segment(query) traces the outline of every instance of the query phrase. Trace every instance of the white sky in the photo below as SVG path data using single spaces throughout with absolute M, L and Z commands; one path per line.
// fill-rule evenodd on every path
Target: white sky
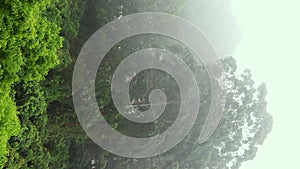
M 263 146 L 260 147 L 255 159 L 242 165 L 241 169 L 300 169 L 300 130 L 300 101 L 299 97 L 300 93 L 300 77 L 298 73 L 300 73 L 300 0 L 232 0 L 233 11 L 237 18 L 238 23 L 243 31 L 243 40 L 239 46 L 237 51 L 235 57 L 241 70 L 245 68 L 251 68 L 255 81 L 267 83 L 268 93 L 267 99 L 268 101 L 268 112 L 272 114 L 274 119 L 273 130 L 269 135 Z

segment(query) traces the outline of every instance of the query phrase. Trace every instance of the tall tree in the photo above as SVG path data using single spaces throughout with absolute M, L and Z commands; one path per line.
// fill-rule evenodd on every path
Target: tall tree
M 105 160 L 108 160 L 109 168 L 119 169 L 121 166 L 125 168 L 158 168 L 173 169 L 178 168 L 195 169 L 218 168 L 229 168 L 227 169 L 239 168 L 244 161 L 252 160 L 255 156 L 259 145 L 262 145 L 268 134 L 272 128 L 272 116 L 266 112 L 266 107 L 267 103 L 265 99 L 266 93 L 266 84 L 256 86 L 251 76 L 250 70 L 246 70 L 240 76 L 236 71 L 236 64 L 234 59 L 230 57 L 222 60 L 225 70 L 224 80 L 227 88 L 226 105 L 223 116 L 218 127 L 211 137 L 204 143 L 199 143 L 198 140 L 202 125 L 205 112 L 209 106 L 209 96 L 210 90 L 203 90 L 202 100 L 208 100 L 201 103 L 201 107 L 197 121 L 191 131 L 181 143 L 168 152 L 159 156 L 145 159 L 132 159 L 124 158 L 113 155 L 107 156 Z M 142 127 L 140 126 L 136 128 L 128 124 L 121 127 L 121 132 L 124 132 L 124 127 L 131 127 L 127 133 L 131 134 L 135 136 L 141 136 L 132 134 L 132 132 L 140 132 L 144 134 L 143 137 L 153 134 L 158 134 L 163 131 L 166 126 L 165 120 L 169 117 L 165 117 L 162 123 L 156 123 L 155 128 L 142 128 L 142 131 L 134 130 Z M 158 88 L 164 85 L 171 88 L 172 92 L 176 92 L 170 85 L 173 81 L 167 81 L 163 74 L 156 72 L 154 77 L 163 78 L 164 83 L 160 82 L 152 88 Z M 170 116 L 174 116 L 174 113 L 169 114 L 175 109 L 179 108 L 175 106 L 171 106 L 164 111 Z M 147 75 L 142 76 L 139 83 L 136 87 L 140 86 Z M 154 74 L 152 70 L 148 75 Z M 202 82 L 205 76 L 201 76 Z M 117 159 L 112 162 L 111 159 Z M 174 98 L 176 95 L 170 96 Z M 151 132 L 146 132 L 150 130 Z

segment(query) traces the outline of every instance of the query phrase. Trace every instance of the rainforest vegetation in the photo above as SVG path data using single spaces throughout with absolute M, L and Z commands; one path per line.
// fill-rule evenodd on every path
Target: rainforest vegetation
M 127 169 L 138 168 L 177 169 L 235 168 L 239 168 L 243 161 L 254 159 L 258 146 L 263 143 L 272 126 L 272 118 L 266 111 L 266 84 L 256 85 L 252 79 L 250 70 L 246 70 L 241 74 L 237 74 L 237 65 L 233 57 L 227 57 L 220 60 L 225 70 L 225 80 L 227 85 L 226 104 L 224 115 L 217 129 L 209 140 L 203 144 L 198 143 L 199 131 L 203 122 L 203 116 L 199 116 L 196 123 L 186 138 L 177 146 L 168 152 L 156 157 L 144 159 L 131 159 L 111 154 L 92 142 L 82 129 L 78 121 L 72 102 L 72 72 L 77 57 L 83 45 L 92 34 L 107 23 L 123 16 L 139 12 L 163 12 L 176 15 L 180 15 L 186 2 L 181 0 L 44 0 L 0 0 L 0 169 L 86 169 L 94 167 L 104 169 Z M 104 117 L 114 129 L 125 134 L 137 137 L 153 136 L 165 130 L 175 118 L 178 108 L 178 104 L 170 104 L 166 108 L 173 116 L 164 116 L 155 124 L 138 125 L 128 122 L 116 111 L 110 95 L 110 78 L 116 68 L 121 61 L 132 52 L 151 47 L 162 48 L 182 55 L 195 74 L 199 77 L 198 81 L 201 85 L 201 108 L 199 112 L 206 114 L 210 103 L 210 90 L 205 69 L 202 64 L 195 64 L 191 52 L 187 47 L 172 39 L 155 35 L 142 35 L 123 40 L 108 52 L 101 67 L 98 71 L 96 80 L 97 88 L 96 93 L 99 106 Z M 138 90 L 144 95 L 140 96 L 131 95 L 132 99 L 139 100 L 147 105 L 148 91 L 157 88 L 164 88 L 167 96 L 175 102 L 179 100 L 178 87 L 173 80 L 167 73 L 154 70 L 143 72 L 132 80 L 131 90 Z M 224 3 L 201 0 L 201 5 L 221 11 L 211 18 L 221 18 L 226 14 L 228 20 L 232 23 L 227 10 L 222 10 Z M 209 14 L 202 12 L 203 18 L 210 19 Z M 236 29 L 234 24 L 226 29 Z

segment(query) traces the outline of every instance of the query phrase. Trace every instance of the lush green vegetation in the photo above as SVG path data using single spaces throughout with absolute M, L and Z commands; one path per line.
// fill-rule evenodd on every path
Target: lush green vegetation
M 46 77 L 51 69 L 68 64 L 67 59 L 71 60 L 68 54 L 69 50 L 65 47 L 68 43 L 68 39 L 76 37 L 79 26 L 79 17 L 77 14 L 83 13 L 80 8 L 83 2 L 72 3 L 65 1 L 53 1 L 49 0 L 35 1 L 1 1 L 0 5 L 1 9 L 0 15 L 1 19 L 0 36 L 0 57 L 0 79 L 1 83 L 0 98 L 1 107 L 0 112 L 0 141 L 0 168 L 6 167 L 9 168 L 47 168 L 50 160 L 50 154 L 46 146 L 48 142 L 48 132 L 46 126 L 48 119 L 46 110 L 50 100 L 61 96 L 53 96 L 58 92 L 52 93 L 47 90 L 45 82 Z M 64 18 L 70 18 L 70 20 L 64 20 Z M 63 39 L 65 39 L 63 48 Z M 53 84 L 53 81 L 47 82 Z
M 230 86 L 227 95 L 227 101 L 225 114 L 216 132 L 205 144 L 198 144 L 197 140 L 204 118 L 199 116 L 195 125 L 191 132 L 182 143 L 169 152 L 157 157 L 137 160 L 120 157 L 105 151 L 93 143 L 82 130 L 73 108 L 71 86 L 72 72 L 75 60 L 82 46 L 91 34 L 105 24 L 119 17 L 137 12 L 154 11 L 179 14 L 184 1 L 178 0 L 130 0 L 126 1 L 120 0 L 38 0 L 2 0 L 0 6 L 0 168 L 15 169 L 39 169 L 56 168 L 60 169 L 69 168 L 76 169 L 91 168 L 90 161 L 95 160 L 97 168 L 109 169 L 132 168 L 221 168 L 233 161 L 233 167 L 238 168 L 242 162 L 254 158 L 258 144 L 262 144 L 272 125 L 272 117 L 266 113 L 266 89 L 265 84 L 255 88 L 249 69 L 240 78 L 236 71 L 236 64 L 233 58 L 228 58 L 221 61 L 227 73 L 225 78 Z M 158 123 L 137 126 L 124 119 L 115 109 L 110 94 L 110 78 L 118 64 L 129 54 L 138 50 L 151 47 L 162 48 L 183 55 L 183 59 L 199 77 L 198 82 L 202 86 L 202 103 L 201 113 L 206 114 L 210 98 L 210 90 L 207 78 L 207 74 L 202 64 L 196 62 L 193 58 L 193 53 L 185 46 L 169 38 L 153 35 L 147 35 L 130 38 L 123 41 L 110 50 L 97 74 L 97 95 L 97 100 L 104 116 L 112 127 L 122 133 L 138 137 L 152 136 L 165 130 L 171 124 L 164 121 L 174 121 L 179 104 L 170 104 L 166 108 L 173 116 L 163 116 Z M 143 72 L 131 82 L 131 90 L 136 90 L 144 95 L 131 95 L 132 99 L 141 99 L 143 104 L 147 104 L 148 91 L 157 88 L 164 88 L 168 97 L 177 102 L 179 98 L 178 87 L 170 76 L 165 73 L 155 70 Z M 241 155 L 235 154 L 240 146 L 246 144 L 249 148 Z M 248 128 L 251 137 L 243 137 L 244 128 Z M 136 107 L 142 111 L 145 107 Z M 242 96 L 241 100 L 235 100 Z M 242 102 L 243 106 L 238 105 Z
M 8 1 L 1 1 L 1 10 L 0 14 L 1 20 L 1 33 L 0 31 L 1 41 L 0 50 L 1 58 L 0 62 L 1 68 L 1 94 L 0 98 L 1 102 L 0 123 L 1 138 L 0 159 L 0 166 L 3 166 L 7 160 L 8 150 L 7 141 L 12 136 L 18 136 L 27 129 L 27 124 L 24 125 L 21 117 L 21 126 L 17 115 L 22 116 L 32 114 L 33 117 L 45 113 L 38 110 L 35 110 L 38 112 L 31 112 L 30 110 L 35 108 L 30 105 L 39 106 L 40 103 L 44 108 L 46 105 L 38 99 L 33 99 L 19 105 L 14 101 L 18 99 L 14 97 L 16 90 L 14 90 L 14 86 L 18 83 L 20 88 L 24 88 L 23 93 L 29 95 L 21 95 L 22 98 L 26 97 L 35 97 L 31 95 L 38 91 L 28 88 L 29 84 L 34 83 L 39 84 L 40 81 L 44 79 L 50 69 L 58 65 L 59 61 L 57 53 L 57 49 L 61 47 L 61 43 L 62 39 L 59 35 L 59 26 L 51 22 L 44 16 L 47 6 L 51 1 L 30 2 Z M 33 128 L 33 134 L 38 134 Z

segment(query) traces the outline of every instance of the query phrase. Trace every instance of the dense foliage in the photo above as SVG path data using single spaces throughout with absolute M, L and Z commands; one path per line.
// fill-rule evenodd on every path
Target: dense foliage
M 59 35 L 68 34 L 68 38 L 75 37 L 79 26 L 79 16 L 74 14 L 79 10 L 74 2 L 72 7 L 66 1 L 54 2 L 50 0 L 32 1 L 20 1 L 16 0 L 10 1 L 0 1 L 0 15 L 1 19 L 0 34 L 0 101 L 1 105 L 0 114 L 0 168 L 6 167 L 9 168 L 47 168 L 50 160 L 50 154 L 45 145 L 48 141 L 48 133 L 45 127 L 48 120 L 46 112 L 47 104 L 44 90 L 41 83 L 45 78 L 50 70 L 58 65 L 64 58 L 63 54 L 69 52 L 61 50 L 63 38 Z M 64 17 L 73 19 L 68 22 L 62 22 Z M 50 16 L 50 10 L 54 15 Z M 11 136 L 15 136 L 8 141 Z M 81 4 L 76 5 L 81 6 Z
M 34 2 L 6 1 L 1 1 L 1 10 L 0 15 L 1 19 L 0 36 L 1 36 L 0 43 L 0 68 L 1 94 L 0 98 L 1 102 L 0 121 L 1 140 L 0 151 L 0 166 L 3 166 L 6 161 L 7 149 L 7 142 L 10 137 L 19 135 L 23 131 L 25 126 L 20 126 L 19 121 L 17 118 L 17 111 L 16 104 L 13 97 L 15 93 L 13 89 L 13 85 L 18 82 L 24 86 L 28 83 L 33 82 L 37 83 L 44 79 L 50 69 L 56 66 L 59 62 L 57 54 L 57 49 L 61 47 L 61 37 L 59 37 L 59 26 L 51 22 L 43 15 L 49 2 L 45 0 L 45 1 Z M 27 109 L 33 109 L 29 105 Z M 38 134 L 35 130 L 33 133 Z M 30 111 L 25 113 L 31 113 Z
M 102 149 L 93 143 L 82 130 L 73 108 L 71 86 L 72 72 L 75 60 L 85 41 L 98 29 L 105 24 L 128 14 L 152 11 L 179 14 L 186 1 L 176 0 L 106 0 L 1 0 L 0 6 L 0 168 L 15 169 L 39 169 L 56 168 L 60 169 L 69 168 L 76 169 L 91 168 L 91 160 L 95 161 L 96 168 L 110 169 L 131 168 L 202 168 L 238 168 L 243 161 L 254 159 L 258 144 L 262 144 L 272 125 L 272 118 L 266 111 L 266 88 L 265 84 L 255 87 L 250 71 L 246 70 L 241 77 L 236 73 L 236 64 L 234 58 L 228 58 L 221 61 L 225 68 L 226 73 L 224 77 L 227 85 L 226 111 L 220 125 L 212 137 L 204 144 L 199 144 L 197 140 L 204 118 L 199 116 L 196 123 L 191 132 L 180 144 L 169 152 L 159 156 L 147 159 L 130 159 L 117 156 Z M 197 62 L 188 47 L 173 39 L 155 35 L 133 37 L 122 41 L 109 51 L 97 73 L 97 100 L 104 116 L 111 126 L 120 132 L 131 136 L 140 137 L 152 136 L 163 132 L 174 120 L 178 109 L 179 93 L 178 87 L 172 77 L 162 71 L 152 70 L 143 72 L 133 79 L 130 88 L 132 92 L 131 97 L 137 109 L 143 110 L 147 109 L 149 91 L 158 88 L 164 89 L 167 95 L 173 102 L 165 108 L 170 114 L 162 116 L 158 122 L 145 125 L 137 125 L 126 120 L 115 110 L 110 94 L 110 78 L 119 63 L 132 52 L 151 47 L 162 48 L 181 55 L 197 77 L 197 82 L 201 85 L 201 113 L 206 114 L 210 98 L 210 89 L 208 84 L 207 73 L 202 64 Z M 220 9 L 220 2 L 213 4 L 204 2 L 199 4 L 217 5 Z

